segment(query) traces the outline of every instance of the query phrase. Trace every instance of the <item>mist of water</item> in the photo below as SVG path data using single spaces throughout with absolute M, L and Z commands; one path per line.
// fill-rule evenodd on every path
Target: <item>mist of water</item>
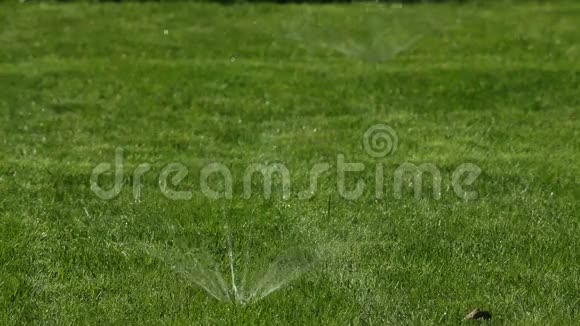
M 202 289 L 209 295 L 219 301 L 243 305 L 253 303 L 261 300 L 295 280 L 313 267 L 318 260 L 313 251 L 303 248 L 292 248 L 285 251 L 269 262 L 259 259 L 251 259 L 252 255 L 249 249 L 237 260 L 241 262 L 241 269 L 236 262 L 236 255 L 231 235 L 227 236 L 227 265 L 228 273 L 222 273 L 220 266 L 208 252 L 203 250 L 192 250 L 185 252 L 164 253 L 159 256 L 173 267 L 171 268 L 182 275 L 184 279 L 196 285 Z M 229 273 L 229 283 L 227 280 Z

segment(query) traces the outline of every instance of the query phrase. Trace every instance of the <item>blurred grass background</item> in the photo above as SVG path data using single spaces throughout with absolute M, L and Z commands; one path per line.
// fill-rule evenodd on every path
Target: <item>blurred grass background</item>
M 580 7 L 576 2 L 516 3 L 497 2 L 455 3 L 396 6 L 365 3 L 349 5 L 222 5 L 202 3 L 1 3 L 0 8 L 0 276 L 0 323 L 111 324 L 131 323 L 404 324 L 457 324 L 474 306 L 492 311 L 495 324 L 524 325 L 573 324 L 579 319 L 579 171 Z M 217 302 L 147 249 L 159 252 L 203 248 L 226 268 L 226 222 L 232 225 L 238 263 L 243 264 L 245 250 L 252 252 L 251 268 L 260 269 L 282 252 L 300 246 L 314 250 L 322 259 L 307 275 L 254 305 L 238 307 Z M 477 163 L 484 172 L 474 186 L 481 196 L 476 202 L 462 202 L 444 181 L 442 200 L 434 200 L 427 191 L 419 202 L 407 191 L 402 199 L 374 199 L 374 163 L 361 147 L 364 130 L 376 123 L 387 123 L 397 131 L 400 140 L 397 152 L 383 160 L 387 177 L 385 189 L 392 189 L 392 171 L 403 162 L 437 164 L 445 179 L 463 162 Z M 309 167 L 322 161 L 335 165 L 338 152 L 368 168 L 358 176 L 368 184 L 364 197 L 356 201 L 342 200 L 336 190 L 336 175 L 324 174 L 315 198 L 282 200 L 277 187 L 273 199 L 241 198 L 243 170 L 253 162 L 282 162 L 291 170 L 293 191 L 307 189 Z M 96 197 L 89 189 L 90 172 L 99 162 L 113 162 L 116 147 L 125 149 L 125 186 L 119 198 L 106 202 Z M 226 164 L 234 175 L 234 199 L 227 201 L 211 201 L 199 191 L 199 170 L 211 161 Z M 157 182 L 161 168 L 171 162 L 184 163 L 191 171 L 180 187 L 194 191 L 191 201 L 170 201 L 161 194 Z M 151 164 L 140 204 L 132 200 L 131 170 L 145 161 Z

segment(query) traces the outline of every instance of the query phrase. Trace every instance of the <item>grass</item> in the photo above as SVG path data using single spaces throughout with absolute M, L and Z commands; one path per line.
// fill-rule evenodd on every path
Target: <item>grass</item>
M 396 8 L 386 5 L 248 5 L 222 6 L 190 3 L 102 4 L 0 3 L 0 324 L 36 323 L 41 324 L 457 324 L 475 306 L 493 312 L 495 325 L 571 325 L 580 317 L 579 215 L 580 109 L 580 5 L 569 1 L 543 4 L 419 5 Z M 219 302 L 197 286 L 194 279 L 176 271 L 180 252 L 206 251 L 225 275 L 229 275 L 227 236 L 232 236 L 235 265 L 261 271 L 286 252 L 305 250 L 318 257 L 316 264 L 300 277 L 260 301 L 244 306 Z M 441 200 L 426 192 L 418 201 L 409 190 L 398 200 L 390 192 L 380 201 L 373 194 L 376 161 L 384 163 L 387 189 L 393 189 L 393 172 L 401 163 L 433 163 L 441 170 L 444 180 Z M 249 163 L 282 162 L 292 174 L 292 196 L 284 201 L 278 182 L 271 199 L 242 197 L 242 176 Z M 368 184 L 363 196 L 355 200 L 343 199 L 337 191 L 337 173 L 324 173 L 314 197 L 304 201 L 296 193 L 308 187 L 310 166 L 325 161 L 336 167 L 337 154 L 344 154 L 348 162 L 364 162 L 365 171 L 348 175 L 349 190 L 359 177 Z M 90 171 L 101 162 L 113 162 L 117 146 L 124 149 L 126 186 L 116 199 L 102 201 L 89 188 Z M 221 162 L 233 172 L 233 199 L 211 200 L 200 191 L 199 172 L 210 162 Z M 398 132 L 398 148 L 392 155 L 378 160 L 366 154 L 361 142 L 365 130 L 378 123 L 386 123 Z M 190 173 L 176 188 L 194 190 L 190 200 L 168 200 L 157 187 L 161 169 L 173 161 L 186 165 Z M 456 167 L 467 162 L 478 165 L 483 172 L 472 186 L 480 194 L 477 200 L 465 202 L 452 192 L 447 180 Z M 140 163 L 150 163 L 140 202 L 134 201 L 131 189 L 132 171 Z

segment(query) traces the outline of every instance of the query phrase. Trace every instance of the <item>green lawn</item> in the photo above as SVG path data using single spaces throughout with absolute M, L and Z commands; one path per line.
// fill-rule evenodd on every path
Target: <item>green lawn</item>
M 347 324 L 392 325 L 458 324 L 475 306 L 492 312 L 494 325 L 573 325 L 580 319 L 580 20 L 580 3 L 392 6 L 388 5 L 248 5 L 224 6 L 188 3 L 81 4 L 9 3 L 0 4 L 0 324 L 75 324 Z M 247 305 L 216 300 L 195 283 L 216 284 L 211 262 L 196 264 L 194 258 L 211 257 L 229 284 L 231 252 L 238 285 L 245 269 L 267 288 L 287 279 L 287 285 Z M 251 198 L 244 197 L 244 172 L 251 163 L 284 163 L 291 175 L 291 195 L 284 200 L 280 178 L 275 178 L 271 199 L 260 195 L 261 180 L 256 177 Z M 114 162 L 116 147 L 123 150 L 125 184 L 119 197 L 103 200 L 90 189 L 91 172 L 98 164 Z M 407 178 L 401 199 L 396 196 L 395 170 L 404 163 L 436 165 L 443 179 L 440 199 L 435 198 L 429 178 L 418 200 Z M 210 163 L 221 163 L 232 172 L 232 198 L 211 199 L 200 189 L 200 173 Z M 398 145 L 389 156 L 376 158 L 367 154 L 363 137 L 367 128 L 384 123 L 397 133 Z M 191 190 L 191 199 L 171 200 L 158 186 L 161 170 L 171 163 L 182 163 L 190 172 L 173 190 Z M 479 196 L 470 202 L 457 197 L 449 180 L 456 168 L 465 162 L 478 166 L 482 172 L 469 188 Z M 347 200 L 338 190 L 337 157 L 341 153 L 347 162 L 361 162 L 366 170 L 346 175 L 348 190 L 362 180 L 367 186 L 359 197 Z M 330 163 L 331 169 L 321 175 L 312 198 L 299 196 L 310 184 L 309 170 L 317 163 Z M 140 200 L 133 199 L 133 170 L 145 162 L 152 166 L 144 176 Z M 384 198 L 375 197 L 375 166 L 384 166 Z M 225 189 L 217 174 L 210 178 L 212 189 Z M 114 183 L 112 174 L 101 178 L 101 187 Z

